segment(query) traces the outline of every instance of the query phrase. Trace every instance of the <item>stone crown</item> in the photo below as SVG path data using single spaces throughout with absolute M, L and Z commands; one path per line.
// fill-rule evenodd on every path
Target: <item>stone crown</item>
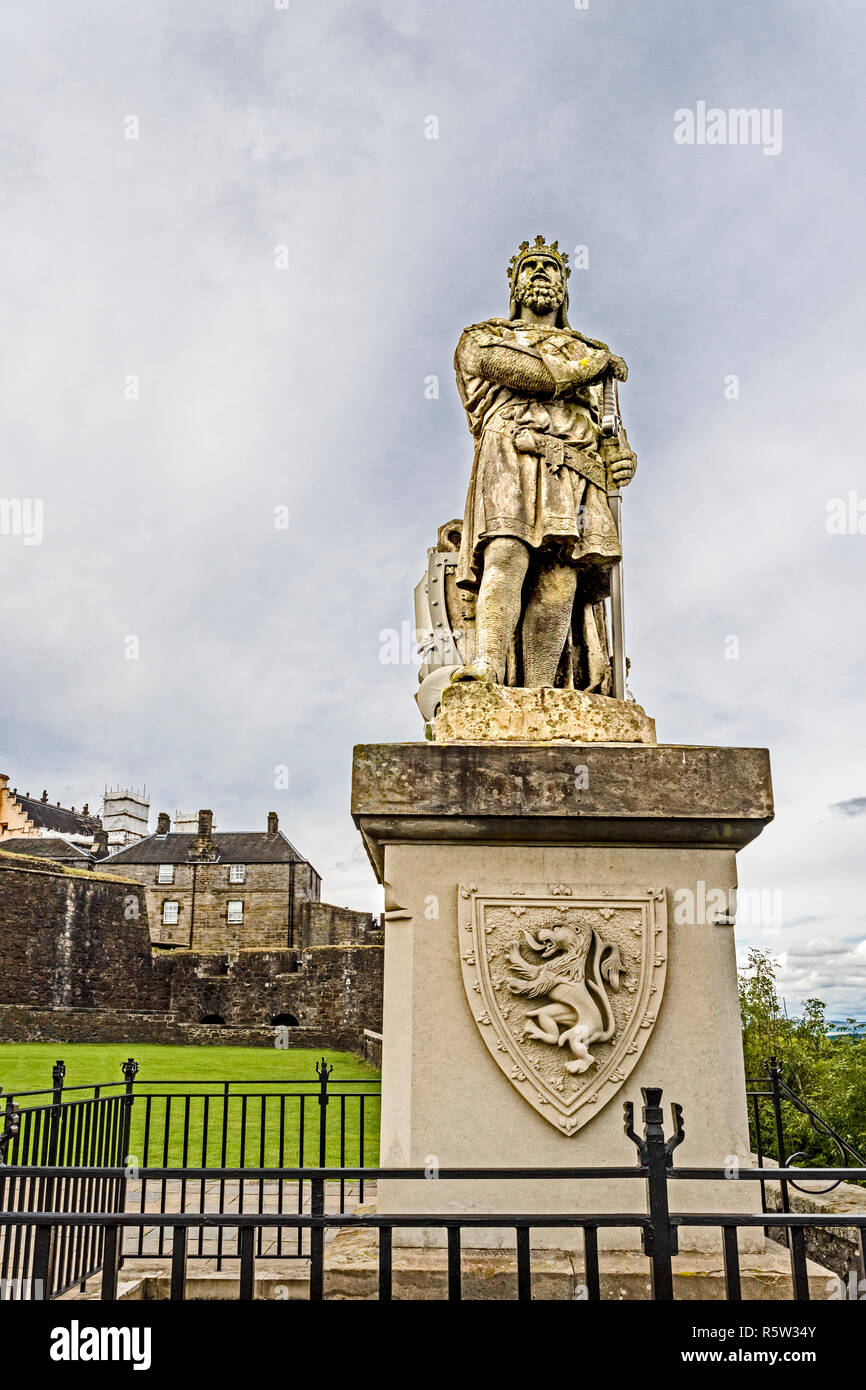
M 558 239 L 547 245 L 543 236 L 538 234 L 532 246 L 527 240 L 521 243 L 517 253 L 511 259 L 508 266 L 508 275 L 509 283 L 513 284 L 518 274 L 522 261 L 531 255 L 545 255 L 549 256 L 558 262 L 564 279 L 570 277 L 571 271 L 567 264 L 568 260 L 568 254 L 559 250 L 558 245 Z

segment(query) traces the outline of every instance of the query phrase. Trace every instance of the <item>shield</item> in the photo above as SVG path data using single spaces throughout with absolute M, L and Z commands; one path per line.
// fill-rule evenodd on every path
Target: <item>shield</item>
M 474 597 L 460 593 L 456 585 L 456 572 L 463 521 L 456 519 L 439 528 L 436 546 L 428 551 L 428 570 L 415 588 L 415 631 L 421 662 L 419 673 L 420 688 L 415 697 L 426 723 L 432 722 L 439 705 L 443 688 L 449 683 L 453 671 L 472 660 L 475 654 L 474 635 Z
M 494 1061 L 524 1098 L 560 1132 L 571 1135 L 592 1119 L 621 1088 L 645 1048 L 660 1010 L 666 972 L 667 940 L 666 894 L 664 888 L 642 891 L 587 888 L 577 884 L 521 884 L 513 888 L 479 889 L 475 884 L 458 887 L 459 950 L 466 995 L 480 1033 Z

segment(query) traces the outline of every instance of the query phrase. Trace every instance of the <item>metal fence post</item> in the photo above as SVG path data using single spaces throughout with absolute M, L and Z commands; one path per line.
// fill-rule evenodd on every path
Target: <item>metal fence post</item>
M 140 1065 L 132 1058 L 128 1058 L 121 1066 L 125 1083 L 124 1095 L 122 1099 L 123 1115 L 121 1129 L 120 1152 L 117 1156 L 119 1163 L 126 1168 L 128 1164 L 132 1113 L 134 1101 L 134 1081 Z
M 19 1108 L 12 1095 L 7 1095 L 5 1105 L 5 1112 L 2 1118 L 2 1131 L 0 1131 L 0 1167 L 6 1166 L 8 1145 L 19 1134 L 20 1121 Z
M 50 1118 L 47 1162 L 47 1166 L 56 1166 L 59 1135 L 62 1116 L 62 1100 L 64 1080 L 66 1070 L 64 1061 L 60 1059 L 55 1064 L 52 1070 L 52 1087 L 53 1095 Z
M 321 1301 L 324 1296 L 324 1228 L 320 1225 L 313 1225 L 310 1231 L 310 1288 L 309 1297 L 311 1301 Z M 324 1178 L 314 1176 L 311 1180 L 311 1216 L 324 1216 Z
M 318 1097 L 319 1109 L 319 1154 L 318 1165 L 321 1169 L 327 1166 L 326 1157 L 327 1123 L 327 1107 L 329 1102 L 328 1085 L 328 1079 L 334 1068 L 328 1064 L 324 1056 L 316 1066 L 316 1071 L 319 1078 L 319 1093 Z
M 52 1068 L 52 1102 L 49 1113 L 47 1144 L 43 1146 L 44 1164 L 49 1167 L 58 1166 L 58 1153 L 60 1134 L 63 1118 L 63 1088 L 66 1069 L 64 1060 L 58 1059 Z M 45 1227 L 41 1234 L 43 1243 L 39 1253 L 39 1270 L 36 1281 L 43 1286 L 45 1299 L 51 1298 L 53 1289 L 55 1254 L 58 1235 L 57 1227 Z M 36 1206 L 44 1212 L 53 1212 L 55 1204 L 55 1177 L 40 1178 Z
M 685 1138 L 681 1106 L 673 1104 L 674 1133 L 670 1140 L 665 1140 L 661 1102 L 662 1088 L 642 1088 L 644 1133 L 642 1139 L 634 1130 L 634 1107 L 630 1101 L 624 1104 L 625 1132 L 637 1146 L 641 1165 L 646 1169 L 647 1200 L 649 1225 L 643 1228 L 643 1250 L 651 1259 L 652 1298 L 656 1301 L 671 1301 L 673 1297 L 672 1256 L 677 1253 L 677 1233 L 670 1220 L 668 1193 L 668 1172 L 672 1164 L 673 1149 Z
M 775 1123 L 778 1167 L 786 1167 L 787 1159 L 784 1131 L 784 1120 L 782 1112 L 780 1083 L 781 1071 L 776 1056 L 771 1056 L 768 1066 L 768 1073 L 771 1085 L 773 1110 Z M 791 1212 L 787 1180 L 781 1179 L 780 1184 L 781 1212 L 786 1213 Z M 788 1229 L 785 1229 L 786 1242 L 790 1244 Z
M 117 1163 L 124 1169 L 118 1181 L 118 1188 L 116 1196 L 115 1209 L 119 1212 L 126 1211 L 127 1189 L 130 1154 L 130 1141 L 132 1113 L 134 1102 L 134 1081 L 139 1068 L 137 1061 L 130 1056 L 121 1066 L 125 1084 L 124 1093 L 121 1100 L 122 1112 L 120 1130 L 120 1151 L 116 1158 Z M 121 1231 L 118 1264 L 121 1268 L 124 1261 L 124 1239 Z

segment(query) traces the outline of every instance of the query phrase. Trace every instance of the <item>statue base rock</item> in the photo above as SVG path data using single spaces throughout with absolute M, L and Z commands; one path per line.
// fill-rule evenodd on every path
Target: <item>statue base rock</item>
M 539 688 L 507 687 L 466 680 L 446 686 L 442 692 L 440 708 L 433 721 L 432 736 L 434 741 L 443 743 L 504 741 L 525 743 L 546 742 L 656 744 L 655 723 L 638 704 L 582 691 L 543 687 Z

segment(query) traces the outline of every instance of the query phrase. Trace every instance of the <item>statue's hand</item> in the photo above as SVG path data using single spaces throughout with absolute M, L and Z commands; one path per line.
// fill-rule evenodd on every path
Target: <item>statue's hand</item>
M 618 487 L 626 486 L 631 480 L 636 470 L 636 459 L 633 454 L 628 457 L 614 462 L 609 469 L 609 475 L 613 483 Z
M 617 380 L 624 382 L 627 380 L 628 372 L 627 365 L 623 359 L 613 354 L 609 354 L 609 363 L 610 371 Z
M 618 438 L 605 439 L 601 442 L 599 453 L 605 465 L 610 483 L 617 487 L 626 486 L 631 480 L 636 470 L 637 460 L 623 432 Z

